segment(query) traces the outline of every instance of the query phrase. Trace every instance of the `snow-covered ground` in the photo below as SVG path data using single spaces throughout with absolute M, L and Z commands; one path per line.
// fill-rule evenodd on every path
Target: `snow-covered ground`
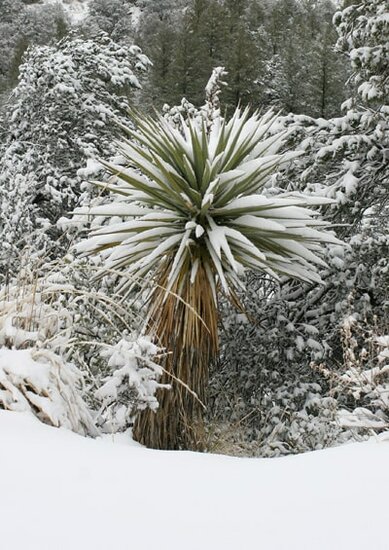
M 69 18 L 70 22 L 74 25 L 81 23 L 87 16 L 89 11 L 89 5 L 92 0 L 43 0 L 43 4 L 60 4 L 65 12 Z M 135 29 L 139 25 L 139 21 L 142 11 L 139 7 L 134 5 L 130 10 L 132 23 Z
M 242 459 L 185 452 L 164 452 L 147 450 L 130 441 L 125 436 L 96 440 L 84 438 L 68 431 L 45 426 L 28 414 L 0 411 L 0 470 L 1 474 L 0 523 L 0 549 L 5 550 L 233 550 L 387 550 L 389 546 L 389 508 L 387 504 L 389 484 L 389 441 L 361 443 L 282 459 Z

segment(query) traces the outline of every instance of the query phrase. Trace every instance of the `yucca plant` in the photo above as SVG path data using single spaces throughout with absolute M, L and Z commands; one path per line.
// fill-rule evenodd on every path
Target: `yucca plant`
M 107 183 L 101 184 L 119 199 L 109 205 L 92 208 L 90 214 L 124 217 L 128 220 L 106 226 L 94 231 L 81 249 L 90 252 L 100 252 L 105 258 L 107 269 L 124 270 L 135 281 L 151 275 L 153 284 L 147 320 L 147 331 L 158 339 L 158 344 L 168 350 L 163 382 L 171 384 L 173 388 L 158 395 L 160 405 L 156 413 L 147 411 L 140 415 L 134 427 L 135 438 L 150 447 L 166 449 L 185 448 L 201 448 L 201 430 L 208 378 L 208 366 L 218 353 L 218 293 L 223 292 L 233 300 L 246 269 L 260 269 L 276 277 L 280 275 L 294 277 L 307 281 L 320 281 L 314 266 L 324 264 L 318 255 L 323 242 L 338 242 L 333 236 L 322 228 L 323 224 L 308 207 L 326 202 L 322 199 L 286 193 L 273 197 L 264 195 L 262 191 L 274 173 L 296 156 L 293 152 L 279 153 L 287 134 L 268 132 L 277 117 L 272 112 L 262 116 L 237 109 L 230 121 L 217 119 L 209 130 L 205 122 L 182 121 L 182 131 L 173 128 L 161 116 L 155 119 L 134 114 L 136 129 L 125 128 L 129 138 L 118 145 L 120 152 L 128 163 L 128 168 L 106 163 L 107 168 L 114 177 Z M 128 290 L 129 282 L 123 282 L 122 290 Z

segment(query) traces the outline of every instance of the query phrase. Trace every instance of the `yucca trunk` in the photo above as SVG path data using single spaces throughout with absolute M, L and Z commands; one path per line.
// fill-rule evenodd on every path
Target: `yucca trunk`
M 150 448 L 163 449 L 181 449 L 204 450 L 204 430 L 203 419 L 207 393 L 209 365 L 218 352 L 217 306 L 204 269 L 200 267 L 194 282 L 190 282 L 190 270 L 184 270 L 171 291 L 166 294 L 167 280 L 171 267 L 170 263 L 165 265 L 158 279 L 158 286 L 152 298 L 150 319 L 148 329 L 156 338 L 159 345 L 163 346 L 168 352 L 163 363 L 165 371 L 161 382 L 172 385 L 170 390 L 160 390 L 157 396 L 160 405 L 156 412 L 145 410 L 139 414 L 134 427 L 134 439 Z

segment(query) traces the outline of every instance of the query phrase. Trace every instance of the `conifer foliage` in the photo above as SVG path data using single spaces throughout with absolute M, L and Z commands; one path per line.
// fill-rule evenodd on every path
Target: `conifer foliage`
M 112 140 L 118 130 L 113 120 L 124 115 L 128 106 L 127 95 L 131 89 L 141 87 L 136 73 L 140 73 L 148 67 L 149 61 L 136 46 L 126 48 L 118 45 L 103 34 L 95 39 L 84 40 L 75 36 L 69 36 L 56 45 L 31 48 L 20 70 L 20 81 L 14 92 L 14 99 L 5 118 L 5 123 L 8 127 L 7 138 L 1 152 L 0 171 L 0 209 L 3 213 L 0 228 L 5 237 L 3 251 L 0 255 L 0 265 L 5 269 L 12 257 L 16 269 L 19 252 L 27 244 L 32 245 L 32 252 L 58 254 L 58 250 L 65 249 L 64 243 L 58 248 L 58 243 L 54 244 L 54 236 L 60 235 L 55 225 L 58 219 L 76 205 L 80 192 L 81 179 L 77 175 L 77 171 L 91 158 L 108 156 L 113 153 Z

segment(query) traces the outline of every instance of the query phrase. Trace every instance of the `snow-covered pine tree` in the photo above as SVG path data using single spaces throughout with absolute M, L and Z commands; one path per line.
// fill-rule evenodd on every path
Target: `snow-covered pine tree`
M 223 91 L 222 102 L 226 109 L 233 109 L 238 103 L 264 107 L 276 103 L 288 111 L 316 116 L 333 116 L 339 112 L 339 104 L 345 99 L 344 86 L 347 76 L 344 65 L 337 60 L 332 50 L 337 34 L 331 23 L 335 7 L 330 0 L 321 0 L 317 2 L 294 0 L 274 0 L 260 3 L 256 0 L 222 2 L 218 0 L 182 0 L 175 2 L 168 0 L 162 2 L 147 2 L 139 23 L 139 37 L 142 46 L 153 61 L 150 79 L 145 89 L 148 101 L 152 105 L 161 106 L 165 103 L 177 104 L 183 95 L 191 102 L 198 106 L 202 99 L 203 88 L 213 66 L 225 66 L 229 74 L 229 87 Z
M 0 268 L 3 273 L 8 269 L 17 269 L 17 258 L 20 251 L 25 245 L 30 245 L 30 253 L 55 255 L 64 248 L 64 242 L 57 241 L 60 233 L 56 226 L 57 219 L 76 205 L 80 194 L 81 178 L 77 176 L 77 170 L 86 164 L 88 159 L 99 157 L 106 158 L 113 152 L 112 141 L 121 131 L 114 121 L 123 119 L 127 112 L 132 89 L 141 87 L 136 73 L 144 71 L 150 62 L 137 46 L 126 47 L 117 45 L 104 33 L 93 39 L 84 40 L 75 36 L 70 36 L 53 46 L 34 47 L 30 49 L 20 70 L 20 81 L 13 94 L 13 98 L 6 116 L 7 138 L 1 152 L 0 171 L 0 208 L 1 216 L 0 229 L 3 236 L 3 246 L 0 255 Z
M 41 45 L 48 44 L 51 40 L 62 38 L 66 32 L 68 21 L 61 4 L 57 3 L 50 4 L 30 3 L 19 0 L 0 0 L 0 92 L 9 89 L 17 84 L 18 70 L 23 56 L 29 45 Z
M 132 43 L 133 38 L 136 31 L 136 25 L 137 15 L 140 11 L 133 1 L 129 0 L 95 0 L 89 3 L 88 15 L 82 24 L 82 30 L 88 36 L 92 35 L 99 31 L 105 31 L 116 43 Z

